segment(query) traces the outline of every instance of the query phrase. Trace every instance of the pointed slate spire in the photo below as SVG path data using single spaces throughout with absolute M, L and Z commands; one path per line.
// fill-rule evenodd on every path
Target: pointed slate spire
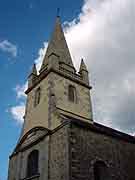
M 51 38 L 49 43 L 48 46 L 45 57 L 44 57 L 40 72 L 41 72 L 43 68 L 49 64 L 49 60 L 51 60 L 50 56 L 53 55 L 57 56 L 57 57 L 59 60 L 59 62 L 62 62 L 73 67 L 74 68 L 71 57 L 67 44 L 66 40 L 65 39 L 64 33 L 62 29 L 59 15 L 57 15 L 54 31 Z
M 82 57 L 81 62 L 79 72 L 80 74 L 83 70 L 88 72 L 87 68 L 84 62 L 83 58 Z

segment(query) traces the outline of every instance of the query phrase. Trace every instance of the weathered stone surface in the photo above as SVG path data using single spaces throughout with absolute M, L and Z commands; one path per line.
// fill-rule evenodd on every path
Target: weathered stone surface
M 100 160 L 104 161 L 107 165 L 109 170 L 110 178 L 108 177 L 105 179 L 122 180 L 135 180 L 134 168 L 135 156 L 135 144 L 121 140 L 96 132 L 94 132 L 85 128 L 79 127 L 72 125 L 70 130 L 70 145 L 71 155 L 70 159 L 71 161 L 70 166 L 71 164 L 71 170 L 72 174 L 70 179 L 72 179 L 83 180 L 81 179 L 87 180 L 89 179 L 94 180 L 94 176 L 93 167 L 94 163 L 98 160 Z
M 134 170 L 135 154 L 135 142 L 134 138 L 115 131 L 108 128 L 102 129 L 102 126 L 97 128 L 94 124 L 91 124 L 77 120 L 76 123 L 73 123 L 71 118 L 71 122 L 66 122 L 61 126 L 58 127 L 49 134 L 43 139 L 31 146 L 23 150 L 12 156 L 10 160 L 9 167 L 9 176 L 8 180 L 14 180 L 14 178 L 18 180 L 26 178 L 27 158 L 30 152 L 35 149 L 39 150 L 39 171 L 40 175 L 37 179 L 42 180 L 87 180 L 89 179 L 94 180 L 94 163 L 99 160 L 104 162 L 107 166 L 109 173 L 109 177 L 106 177 L 107 180 L 135 180 Z
M 22 151 L 20 151 L 16 154 L 12 156 L 9 162 L 9 169 L 8 180 L 23 180 L 27 178 L 26 174 L 27 170 L 27 159 L 30 152 L 34 150 L 38 150 L 39 152 L 39 177 L 33 180 L 39 179 L 37 180 L 48 180 L 48 154 L 49 140 L 49 136 L 48 136 L 41 141 L 34 145 L 30 146 L 30 147 L 25 149 Z
M 52 180 L 68 180 L 69 178 L 69 150 L 68 133 L 69 129 L 67 124 L 65 127 L 63 127 L 55 132 L 55 133 L 51 135 L 50 140 L 50 147 L 49 170 L 49 179 Z

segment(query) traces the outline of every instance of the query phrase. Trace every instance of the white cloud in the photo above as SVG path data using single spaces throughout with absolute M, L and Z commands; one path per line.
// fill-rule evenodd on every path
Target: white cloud
M 16 93 L 16 95 L 18 99 L 22 99 L 26 98 L 26 96 L 25 91 L 26 91 L 28 86 L 28 82 L 24 83 L 26 84 L 20 85 L 19 84 L 17 85 L 16 86 L 14 89 Z
M 26 104 L 22 103 L 18 105 L 10 108 L 9 111 L 14 119 L 19 123 L 23 123 L 23 118 L 25 110 L 25 105 Z
M 24 117 L 25 111 L 25 104 L 26 96 L 25 92 L 28 86 L 28 82 L 24 83 L 26 84 L 21 85 L 17 85 L 14 89 L 16 93 L 17 100 L 19 100 L 19 104 L 11 107 L 8 109 L 8 112 L 10 112 L 14 120 L 15 120 L 20 124 L 22 124 L 24 120 L 23 115 Z
M 78 67 L 79 61 L 81 57 L 84 57 L 85 61 L 89 68 L 90 76 L 91 83 L 94 87 L 92 91 L 92 99 L 93 103 L 94 119 L 99 122 L 103 123 L 109 126 L 131 133 L 135 131 L 135 121 L 134 123 L 135 115 L 134 109 L 135 103 L 135 72 L 134 74 L 135 65 L 134 61 L 135 57 L 134 49 L 135 45 L 135 25 L 134 21 L 135 17 L 135 2 L 131 0 L 106 0 L 102 1 L 96 0 L 85 0 L 85 3 L 79 16 L 74 21 L 69 23 L 65 30 L 67 39 L 76 67 Z
M 10 54 L 14 57 L 18 56 L 17 55 L 17 46 L 7 40 L 4 40 L 0 42 L 0 50 L 5 51 L 3 52 L 8 52 Z
M 36 66 L 38 71 L 39 71 L 44 57 L 45 55 L 48 44 L 49 43 L 45 42 L 43 44 L 43 48 L 40 48 L 38 52 L 38 55 L 37 59 L 35 59 Z

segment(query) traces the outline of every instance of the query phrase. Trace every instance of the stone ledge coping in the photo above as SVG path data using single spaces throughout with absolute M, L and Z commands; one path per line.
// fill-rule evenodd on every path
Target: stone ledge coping
M 27 177 L 19 180 L 28 180 L 37 179 L 38 180 L 40 176 L 39 172 L 38 174 L 34 175 L 30 177 Z
M 51 72 L 53 72 L 67 79 L 71 79 L 69 80 L 76 82 L 85 87 L 89 89 L 92 89 L 92 87 L 87 84 L 82 80 L 81 80 L 78 78 L 76 78 L 62 72 L 62 71 L 51 68 L 47 70 L 42 72 L 42 73 L 38 75 L 37 80 L 33 85 L 34 86 L 29 87 L 25 92 L 25 94 L 27 94 L 40 82 Z
M 91 123 L 77 119 L 73 118 L 71 120 L 71 117 L 67 116 L 66 115 L 67 120 L 71 122 L 70 123 L 78 126 L 82 128 L 86 128 L 99 133 L 102 134 L 103 134 L 114 137 L 115 138 L 126 141 L 127 142 L 135 144 L 135 137 L 120 131 L 114 129 L 103 125 L 95 122 Z

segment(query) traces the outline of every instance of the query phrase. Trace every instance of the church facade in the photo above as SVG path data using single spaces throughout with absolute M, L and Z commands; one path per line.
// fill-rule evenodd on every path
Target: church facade
M 24 123 L 19 140 L 14 150 L 9 159 L 9 165 L 8 180 L 135 180 L 135 138 L 131 136 L 99 124 L 93 121 L 91 98 L 90 94 L 91 86 L 89 83 L 89 77 L 87 67 L 82 58 L 80 66 L 79 72 L 76 72 L 63 32 L 60 21 L 60 17 L 57 16 L 54 31 L 51 38 L 40 70 L 38 75 L 35 64 L 28 78 L 28 88 L 26 91 L 27 96 L 26 109 L 24 119 Z

